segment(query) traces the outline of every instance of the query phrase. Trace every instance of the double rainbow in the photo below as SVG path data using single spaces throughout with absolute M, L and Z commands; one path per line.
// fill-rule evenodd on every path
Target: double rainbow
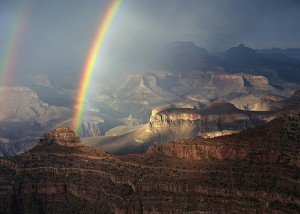
M 78 132 L 80 129 L 82 119 L 82 115 L 83 111 L 86 101 L 91 78 L 97 64 L 102 47 L 105 41 L 110 27 L 115 17 L 121 6 L 122 0 L 112 0 L 103 17 L 98 27 L 98 30 L 94 39 L 87 58 L 85 64 L 80 81 L 80 83 L 74 110 L 73 128 Z

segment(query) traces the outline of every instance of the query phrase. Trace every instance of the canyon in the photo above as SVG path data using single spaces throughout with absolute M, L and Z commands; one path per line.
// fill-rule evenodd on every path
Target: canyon
M 129 75 L 126 80 L 115 92 L 111 92 L 113 99 L 107 99 L 109 95 L 99 98 L 99 102 L 105 103 L 115 110 L 127 114 L 131 114 L 145 122 L 148 120 L 152 109 L 160 106 L 173 105 L 179 107 L 191 107 L 198 106 L 203 107 L 208 105 L 217 100 L 225 100 L 232 103 L 241 109 L 255 110 L 259 111 L 278 110 L 270 103 L 278 101 L 282 101 L 293 94 L 293 90 L 290 90 L 288 85 L 285 90 L 278 90 L 271 85 L 266 77 L 255 75 L 240 73 L 233 74 L 220 70 L 210 70 L 206 72 L 197 72 L 185 77 L 178 73 L 174 73 L 166 71 L 160 71 L 148 72 L 144 74 L 139 74 Z M 268 103 L 268 105 L 260 105 L 261 102 Z
M 87 145 L 95 144 L 112 153 L 116 145 L 124 144 L 120 148 L 124 153 L 146 151 L 150 145 L 190 137 L 213 137 L 235 133 L 243 129 L 256 126 L 269 120 L 258 118 L 253 119 L 247 115 L 231 117 L 225 116 L 234 127 L 228 127 L 224 125 L 222 116 L 209 116 L 196 122 L 187 120 L 156 129 L 149 120 L 153 109 L 163 109 L 167 108 L 184 109 L 188 112 L 194 108 L 203 110 L 215 102 L 229 102 L 239 109 L 257 112 L 252 114 L 275 114 L 286 107 L 287 103 L 299 104 L 295 95 L 300 88 L 296 78 L 290 78 L 296 75 L 299 63 L 297 59 L 275 56 L 257 51 L 243 45 L 233 47 L 222 53 L 217 54 L 211 53 L 189 42 L 174 42 L 156 49 L 152 65 L 145 65 L 145 69 L 120 75 L 119 80 L 115 78 L 99 79 L 90 88 L 87 102 L 83 112 L 83 119 L 80 126 L 79 133 Z M 25 73 L 18 77 L 15 86 L 0 88 L 1 104 L 0 109 L 0 156 L 8 156 L 24 152 L 33 147 L 44 133 L 49 131 L 59 124 L 70 124 L 73 119 L 73 108 L 76 98 L 76 81 L 79 77 L 76 72 L 55 70 L 50 72 Z M 206 123 L 205 120 L 214 120 L 213 124 Z M 115 131 L 123 129 L 122 134 Z M 216 121 L 221 119 L 221 125 Z
M 118 0 L 93 1 L 0 0 L 0 214 L 95 214 L 194 214 L 235 213 L 239 214 L 268 213 L 300 213 L 300 47 L 300 0 L 237 1 L 207 0 L 128 1 Z
M 299 169 L 300 163 L 299 150 L 300 116 L 299 111 L 284 112 L 277 118 L 261 126 L 232 135 L 208 139 L 181 140 L 166 144 L 153 146 L 144 154 L 120 156 L 116 156 L 80 144 L 72 131 L 66 127 L 60 127 L 45 135 L 34 148 L 26 153 L 7 158 L 0 158 L 0 199 L 1 203 L 0 212 L 11 213 L 51 213 L 64 212 L 99 213 L 140 213 L 225 212 L 243 213 L 264 212 L 297 212 L 300 206 L 299 193 Z

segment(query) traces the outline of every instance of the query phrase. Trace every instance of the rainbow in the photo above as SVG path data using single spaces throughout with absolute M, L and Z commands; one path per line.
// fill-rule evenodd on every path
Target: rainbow
M 103 45 L 105 41 L 110 27 L 113 21 L 121 6 L 122 0 L 112 0 L 100 22 L 97 32 L 93 41 L 87 58 L 85 64 L 80 81 L 79 88 L 76 101 L 74 108 L 73 127 L 79 133 L 82 119 L 83 108 L 84 108 L 86 102 L 88 89 L 89 89 L 90 82 L 92 75 L 99 60 L 99 56 Z
M 6 31 L 8 32 L 6 41 L 5 42 L 6 45 L 1 53 L 0 74 L 0 86 L 9 86 L 12 78 L 14 76 L 13 74 L 16 68 L 16 62 L 18 57 L 19 49 L 26 27 L 26 20 L 30 3 L 28 0 L 29 3 L 25 4 L 20 3 L 20 5 L 18 5 L 18 9 L 16 10 L 15 14 L 13 14 L 11 23 L 9 23 L 9 27 L 11 27 Z

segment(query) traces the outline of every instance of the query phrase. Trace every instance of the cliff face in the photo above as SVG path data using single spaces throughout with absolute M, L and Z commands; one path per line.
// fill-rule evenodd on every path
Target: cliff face
M 241 89 L 245 87 L 250 87 L 259 90 L 273 90 L 272 86 L 269 83 L 267 78 L 263 76 L 256 75 L 240 74 L 212 74 L 211 77 L 211 82 L 209 83 L 216 85 L 223 85 L 227 84 L 230 85 L 235 85 Z
M 94 136 L 100 136 L 104 134 L 105 132 L 104 121 L 102 118 L 96 117 L 88 117 L 90 118 L 85 118 L 85 119 L 81 121 L 80 130 L 80 135 L 81 137 Z
M 298 112 L 276 119 L 260 127 L 234 135 L 205 140 L 189 140 L 153 147 L 146 154 L 118 157 L 78 144 L 69 147 L 71 143 L 59 144 L 52 138 L 44 138 L 41 143 L 27 153 L 10 158 L 0 158 L 0 212 L 7 213 L 56 213 L 69 212 L 96 213 L 144 213 L 225 212 L 247 213 L 262 212 L 268 213 L 273 212 L 297 212 L 300 207 L 299 190 L 298 186 L 300 169 L 299 132 L 300 116 Z
M 45 116 L 50 106 L 40 100 L 39 99 L 36 93 L 28 88 L 16 87 L 9 87 L 5 88 L 0 88 L 1 97 L 0 98 L 2 104 L 0 108 L 0 121 L 4 120 L 9 119 L 17 121 L 30 119 Z
M 150 118 L 147 131 L 156 135 L 163 135 L 167 133 L 172 133 L 173 137 L 170 139 L 184 139 L 199 136 L 207 138 L 226 135 L 239 132 L 240 131 L 260 125 L 274 118 L 274 113 L 259 112 L 243 111 L 238 109 L 232 104 L 224 102 L 217 102 L 202 110 L 196 109 L 183 109 L 169 108 L 159 111 L 154 110 Z
M 37 142 L 39 137 L 47 130 L 51 130 L 53 126 L 71 117 L 72 113 L 71 109 L 63 107 L 53 106 L 49 105 L 40 99 L 34 91 L 25 87 L 2 87 L 0 90 L 0 103 L 1 101 L 0 110 L 0 156 L 7 156 L 17 154 L 26 151 L 34 146 Z

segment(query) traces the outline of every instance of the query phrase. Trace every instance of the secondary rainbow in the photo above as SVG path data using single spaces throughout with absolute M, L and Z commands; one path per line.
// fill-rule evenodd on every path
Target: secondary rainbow
M 7 33 L 6 38 L 5 45 L 1 52 L 0 72 L 0 86 L 9 86 L 12 78 L 14 76 L 14 72 L 16 68 L 17 61 L 19 50 L 21 43 L 26 27 L 26 22 L 27 18 L 28 10 L 30 6 L 30 0 L 26 3 L 19 3 L 18 7 L 12 15 L 11 18 L 11 23 L 8 23 L 8 28 L 6 31 Z
M 87 58 L 85 64 L 80 81 L 76 102 L 74 110 L 73 128 L 78 132 L 80 130 L 80 126 L 82 119 L 82 115 L 84 107 L 86 102 L 88 89 L 89 89 L 90 82 L 92 75 L 99 60 L 99 56 L 103 45 L 105 41 L 110 27 L 115 17 L 121 6 L 122 0 L 112 0 L 107 9 L 98 27 L 98 30 L 94 39 Z

